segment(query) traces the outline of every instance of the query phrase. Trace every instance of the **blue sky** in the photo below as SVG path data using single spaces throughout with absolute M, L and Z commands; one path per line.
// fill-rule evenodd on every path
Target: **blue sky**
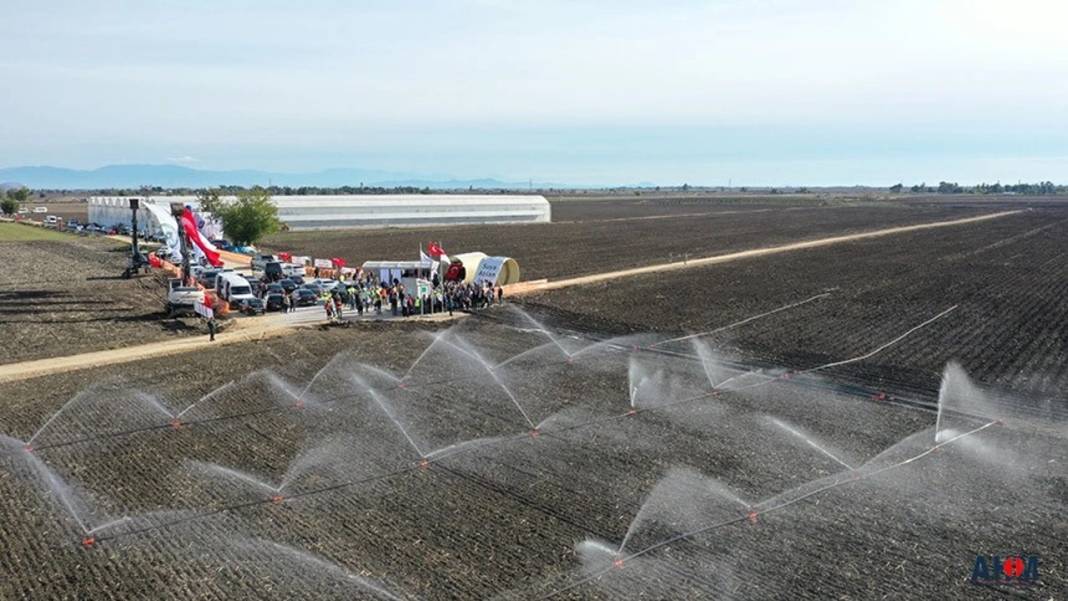
M 115 163 L 171 163 L 206 169 L 254 168 L 279 171 L 308 171 L 347 166 L 417 173 L 590 184 L 650 182 L 752 185 L 890 184 L 899 181 L 1068 179 L 1068 3 L 1048 0 L 898 0 L 556 1 L 471 0 L 408 2 L 221 2 L 31 2 L 1 0 L 5 33 L 0 41 L 0 166 L 42 164 L 86 168 Z

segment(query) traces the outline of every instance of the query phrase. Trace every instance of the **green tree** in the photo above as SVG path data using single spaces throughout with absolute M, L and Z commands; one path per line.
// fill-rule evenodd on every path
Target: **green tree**
M 19 208 L 19 202 L 9 195 L 5 195 L 0 202 L 0 209 L 4 214 L 11 215 L 16 214 Z
M 25 202 L 29 199 L 31 193 L 30 189 L 25 187 L 20 187 L 22 188 L 12 189 L 7 192 L 7 196 L 11 198 L 20 203 Z
M 207 205 L 201 204 L 202 209 L 210 212 L 221 220 L 226 235 L 237 245 L 248 245 L 257 243 L 265 236 L 280 230 L 283 225 L 278 218 L 277 210 L 268 191 L 257 185 L 251 189 L 238 191 L 236 200 L 229 202 L 219 199 L 218 194 L 210 191 L 206 194 Z

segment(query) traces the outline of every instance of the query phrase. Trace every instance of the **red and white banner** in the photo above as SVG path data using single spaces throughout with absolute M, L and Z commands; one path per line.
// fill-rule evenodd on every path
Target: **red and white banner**
M 208 319 L 212 319 L 214 317 L 214 313 L 213 309 L 209 306 L 197 300 L 194 304 L 194 309 L 195 313 L 199 315 Z
M 194 244 L 205 256 L 210 264 L 215 267 L 222 267 L 223 263 L 217 250 L 213 245 L 202 237 L 196 225 L 196 221 L 191 209 L 187 206 L 182 213 L 181 224 L 190 242 Z

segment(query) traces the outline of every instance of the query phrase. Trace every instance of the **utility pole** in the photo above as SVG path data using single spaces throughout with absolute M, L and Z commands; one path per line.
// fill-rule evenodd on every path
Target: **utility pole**
M 185 230 L 182 223 L 182 217 L 184 213 L 184 206 L 180 203 L 171 203 L 171 208 L 172 214 L 178 223 L 178 230 L 180 245 L 180 251 L 182 255 L 182 285 L 186 286 L 190 285 L 189 279 L 190 269 L 190 262 L 189 241 Z
M 129 200 L 129 205 L 132 213 L 131 220 L 131 256 L 126 270 L 123 275 L 124 278 L 130 278 L 135 274 L 143 267 L 139 250 L 138 233 L 137 214 L 139 207 L 139 198 L 132 196 Z

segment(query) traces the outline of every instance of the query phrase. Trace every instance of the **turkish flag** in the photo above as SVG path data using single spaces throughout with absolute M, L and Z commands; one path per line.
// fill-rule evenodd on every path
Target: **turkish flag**
M 435 260 L 441 260 L 441 258 L 445 253 L 442 247 L 436 242 L 430 242 L 427 247 L 427 251 L 431 258 Z
M 343 258 L 337 257 L 331 258 L 332 265 L 336 268 L 342 268 L 346 266 L 346 262 Z
M 288 252 L 279 252 L 278 257 L 283 261 L 287 263 L 293 262 L 292 261 L 292 254 Z

